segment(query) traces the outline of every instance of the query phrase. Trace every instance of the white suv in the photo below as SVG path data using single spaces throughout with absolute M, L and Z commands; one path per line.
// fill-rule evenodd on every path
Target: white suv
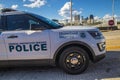
M 82 72 L 86 70 L 88 66 L 90 59 L 92 62 L 96 62 L 100 60 L 105 57 L 105 40 L 99 29 L 91 27 L 75 26 L 69 27 L 71 26 L 65 27 L 64 27 L 48 19 L 38 15 L 31 13 L 13 10 L 11 9 L 2 9 L 0 15 L 0 66 L 18 66 L 27 65 L 31 66 L 36 65 L 44 65 L 42 64 L 55 65 L 59 66 L 66 72 L 72 74 L 77 74 Z

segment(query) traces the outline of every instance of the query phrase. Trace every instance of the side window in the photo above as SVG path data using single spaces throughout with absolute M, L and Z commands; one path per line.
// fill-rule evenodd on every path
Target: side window
M 2 24 L 1 15 L 0 18 L 0 32 L 2 29 Z
M 36 19 L 36 18 L 29 16 L 29 19 L 30 29 L 40 30 L 41 29 L 46 29 L 47 27 L 47 25 L 39 20 Z
M 8 16 L 7 17 L 7 24 L 8 30 L 28 30 L 30 25 L 29 24 L 27 17 L 24 15 L 10 15 Z
M 0 31 L 4 31 L 6 29 L 4 25 L 3 24 L 2 16 L 0 16 Z
M 22 14 L 18 15 L 11 15 L 7 16 L 7 24 L 8 30 L 27 30 L 31 29 L 31 25 L 37 25 L 41 27 L 42 25 L 42 27 L 45 26 L 45 25 L 38 20 L 35 19 L 35 18 L 25 14 Z

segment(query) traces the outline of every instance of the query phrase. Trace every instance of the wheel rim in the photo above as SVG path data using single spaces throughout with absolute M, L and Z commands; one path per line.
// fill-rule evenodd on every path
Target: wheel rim
M 83 56 L 80 55 L 80 53 L 74 52 L 75 53 L 70 53 L 66 58 L 66 62 L 65 60 L 66 66 L 70 69 L 75 70 L 79 69 L 83 66 L 84 62 L 84 60 Z

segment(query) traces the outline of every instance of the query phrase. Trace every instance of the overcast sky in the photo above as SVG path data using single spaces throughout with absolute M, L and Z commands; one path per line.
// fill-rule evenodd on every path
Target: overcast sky
M 32 12 L 46 17 L 51 19 L 55 18 L 53 19 L 62 19 L 69 18 L 70 16 L 70 4 L 69 0 L 0 0 L 0 8 L 7 7 L 7 8 L 11 8 L 24 11 Z M 93 14 L 95 18 L 96 19 L 100 18 L 104 18 L 111 17 L 112 15 L 112 0 L 72 0 L 73 2 L 73 15 L 77 14 L 81 14 L 79 15 L 86 17 L 90 15 L 91 14 Z M 115 0 L 115 16 L 119 16 L 120 14 L 120 12 L 118 8 L 120 8 L 120 6 L 117 5 L 120 5 L 120 0 Z

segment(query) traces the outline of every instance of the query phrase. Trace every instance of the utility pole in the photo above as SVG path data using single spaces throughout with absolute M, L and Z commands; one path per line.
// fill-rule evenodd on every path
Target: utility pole
M 72 25 L 72 16 L 73 18 L 72 13 L 72 0 L 70 0 L 70 11 L 71 23 L 71 27 Z
M 112 0 L 112 16 L 114 21 L 114 9 L 115 5 L 114 4 L 114 0 Z

